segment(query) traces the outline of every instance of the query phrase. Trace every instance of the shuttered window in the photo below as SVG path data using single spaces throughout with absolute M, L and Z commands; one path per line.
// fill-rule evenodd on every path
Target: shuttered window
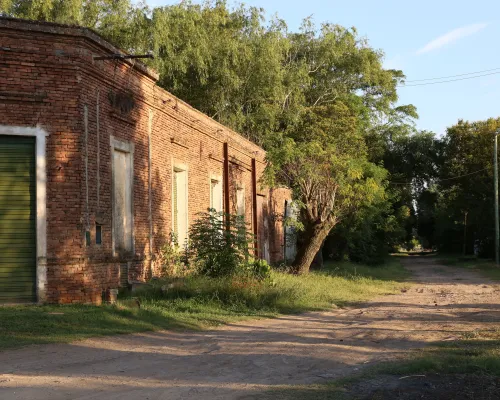
M 222 204 L 222 179 L 213 178 L 211 179 L 210 194 L 210 208 L 214 209 L 218 212 L 221 212 L 223 207 Z
M 172 196 L 173 200 L 173 230 L 176 237 L 177 240 L 178 238 L 178 210 L 177 206 L 178 202 L 178 194 L 177 185 L 178 187 L 177 178 L 177 172 L 174 171 L 173 178 L 173 192 Z
M 177 239 L 178 245 L 182 247 L 186 245 L 188 235 L 187 216 L 188 205 L 187 204 L 187 171 L 175 167 L 173 177 L 173 204 L 172 202 L 173 210 L 173 230 Z
M 7 303 L 32 302 L 36 300 L 36 175 L 35 152 L 35 138 L 0 136 L 0 302 Z
M 245 188 L 243 187 L 238 187 L 236 193 L 237 211 L 237 215 L 245 216 Z

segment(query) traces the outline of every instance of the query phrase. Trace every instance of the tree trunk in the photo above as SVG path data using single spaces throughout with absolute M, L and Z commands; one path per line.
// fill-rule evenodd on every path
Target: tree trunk
M 311 269 L 317 270 L 321 270 L 323 268 L 324 264 L 323 254 L 324 242 L 323 242 L 319 250 L 315 256 L 311 265 Z
M 321 223 L 323 224 L 318 224 L 307 230 L 302 234 L 303 243 L 299 248 L 293 265 L 295 273 L 302 274 L 308 273 L 312 263 L 319 250 L 320 250 L 326 238 L 333 226 L 331 223 Z

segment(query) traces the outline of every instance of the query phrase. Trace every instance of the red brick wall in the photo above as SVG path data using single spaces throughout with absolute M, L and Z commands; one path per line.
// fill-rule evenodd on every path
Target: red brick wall
M 260 180 L 264 167 L 264 150 L 156 86 L 154 73 L 139 66 L 134 67 L 122 61 L 94 61 L 92 56 L 112 54 L 118 51 L 94 34 L 84 29 L 0 19 L 0 124 L 19 126 L 42 126 L 49 134 L 47 145 L 48 204 L 48 301 L 53 302 L 99 302 L 101 291 L 119 286 L 120 265 L 130 261 L 129 281 L 149 278 L 150 264 L 156 252 L 164 243 L 172 229 L 172 174 L 174 162 L 188 166 L 188 219 L 191 224 L 199 213 L 210 206 L 210 175 L 223 176 L 223 142 L 229 143 L 230 169 L 230 193 L 234 192 L 234 183 L 244 184 L 246 194 L 246 221 L 252 225 L 252 200 L 251 160 L 256 157 L 257 175 Z M 134 144 L 134 171 L 133 196 L 135 252 L 133 256 L 122 258 L 114 256 L 112 250 L 111 148 L 110 136 Z M 266 196 L 266 203 L 270 212 L 270 252 L 272 261 L 283 260 L 283 234 L 281 218 L 285 200 L 291 198 L 287 189 L 269 190 L 258 183 L 258 193 Z M 129 114 L 121 114 L 111 104 L 108 95 L 126 90 L 132 92 L 135 106 Z M 151 186 L 153 251 L 150 250 L 149 182 Z M 102 245 L 95 244 L 95 223 L 102 224 Z M 88 229 L 91 234 L 91 246 L 86 246 L 85 233 Z M 149 146 L 151 146 L 151 170 L 149 164 Z M 231 194 L 231 210 L 236 206 Z

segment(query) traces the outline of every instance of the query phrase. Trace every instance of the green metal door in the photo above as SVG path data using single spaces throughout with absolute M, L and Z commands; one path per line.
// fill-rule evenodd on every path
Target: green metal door
M 36 300 L 36 176 L 35 153 L 35 138 L 0 136 L 0 303 L 32 302 Z

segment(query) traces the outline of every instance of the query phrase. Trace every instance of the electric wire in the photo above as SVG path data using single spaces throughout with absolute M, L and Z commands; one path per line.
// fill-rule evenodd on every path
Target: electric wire
M 467 80 L 493 75 L 500 74 L 500 70 L 496 72 L 491 72 L 491 73 L 474 76 L 467 77 L 454 79 L 435 82 L 431 82 L 416 84 L 412 84 L 408 85 L 404 84 L 400 85 L 397 85 L 397 87 L 407 87 L 424 86 L 433 85 L 452 82 Z
M 484 70 L 473 72 L 454 75 L 440 77 L 432 78 L 421 79 L 413 80 L 409 80 L 405 81 L 406 83 L 421 82 L 426 81 L 439 80 L 453 78 L 465 76 L 472 75 L 482 74 L 488 72 L 496 71 L 500 70 L 500 66 L 496 68 Z

